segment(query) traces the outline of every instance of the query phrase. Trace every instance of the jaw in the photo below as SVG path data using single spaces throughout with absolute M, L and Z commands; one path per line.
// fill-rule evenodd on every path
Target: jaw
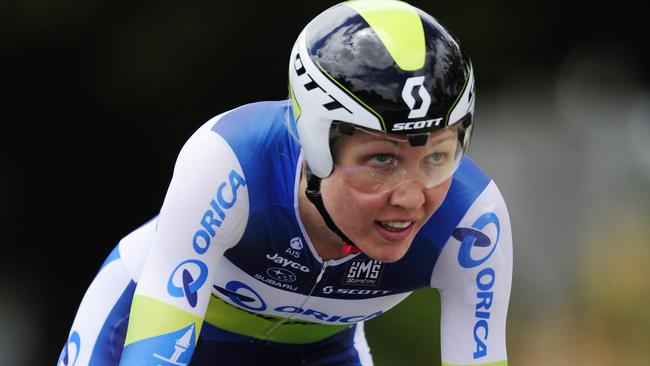
M 391 263 L 400 260 L 406 253 L 410 247 L 414 236 L 413 232 L 409 232 L 407 236 L 400 240 L 388 240 L 378 233 L 378 230 L 373 223 L 369 230 L 364 234 L 358 236 L 362 238 L 355 242 L 359 248 L 367 255 L 372 258 L 387 263 Z M 414 226 L 410 231 L 415 230 Z
M 379 244 L 375 245 L 367 250 L 361 249 L 364 253 L 373 259 L 378 260 L 385 263 L 392 263 L 400 260 L 406 253 L 410 245 L 410 243 L 406 245 L 401 245 L 397 246 L 393 245 L 388 246 L 388 245 Z

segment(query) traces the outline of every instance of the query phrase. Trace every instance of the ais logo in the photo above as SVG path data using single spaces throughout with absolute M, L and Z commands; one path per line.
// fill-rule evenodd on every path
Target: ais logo
M 189 259 L 179 264 L 173 271 L 168 281 L 167 291 L 170 295 L 176 297 L 185 297 L 192 308 L 197 306 L 197 292 L 205 282 L 207 278 L 208 269 L 205 263 L 195 259 Z

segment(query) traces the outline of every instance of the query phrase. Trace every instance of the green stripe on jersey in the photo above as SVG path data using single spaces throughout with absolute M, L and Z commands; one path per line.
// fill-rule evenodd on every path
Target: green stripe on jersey
M 202 319 L 179 308 L 150 297 L 141 295 L 135 295 L 133 299 L 127 333 L 125 342 L 125 346 L 140 340 L 149 338 L 176 331 L 185 328 L 194 323 L 195 327 L 196 340 L 199 335 L 202 323 Z
M 359 13 L 375 32 L 400 68 L 407 71 L 417 70 L 424 66 L 426 50 L 424 32 L 420 17 L 413 7 L 401 1 L 385 0 L 355 0 L 344 3 L 358 13 Z
M 292 344 L 305 344 L 320 341 L 350 327 L 350 325 L 328 325 L 297 320 L 289 320 L 282 322 L 283 318 L 268 316 L 245 311 L 227 303 L 213 294 L 210 301 L 205 319 L 205 321 L 219 328 L 235 333 L 259 339 Z

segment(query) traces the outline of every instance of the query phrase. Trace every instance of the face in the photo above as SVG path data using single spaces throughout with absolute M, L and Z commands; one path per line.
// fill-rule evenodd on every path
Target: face
M 357 133 L 342 138 L 335 148 L 336 167 L 331 175 L 321 182 L 321 192 L 325 206 L 335 223 L 362 251 L 372 258 L 385 262 L 393 262 L 402 258 L 410 246 L 416 234 L 442 202 L 448 191 L 451 181 L 449 175 L 432 185 L 431 171 L 444 168 L 443 164 L 450 164 L 443 160 L 445 156 L 451 159 L 456 153 L 456 132 L 452 130 L 445 130 L 429 137 L 429 141 L 425 146 L 413 147 L 406 142 L 398 142 L 381 137 Z

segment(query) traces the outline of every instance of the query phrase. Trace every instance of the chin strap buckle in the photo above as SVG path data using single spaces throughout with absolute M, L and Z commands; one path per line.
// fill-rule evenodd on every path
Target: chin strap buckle
M 360 253 L 361 251 L 357 246 L 353 244 L 345 243 L 343 246 L 342 251 L 347 254 L 353 254 Z

